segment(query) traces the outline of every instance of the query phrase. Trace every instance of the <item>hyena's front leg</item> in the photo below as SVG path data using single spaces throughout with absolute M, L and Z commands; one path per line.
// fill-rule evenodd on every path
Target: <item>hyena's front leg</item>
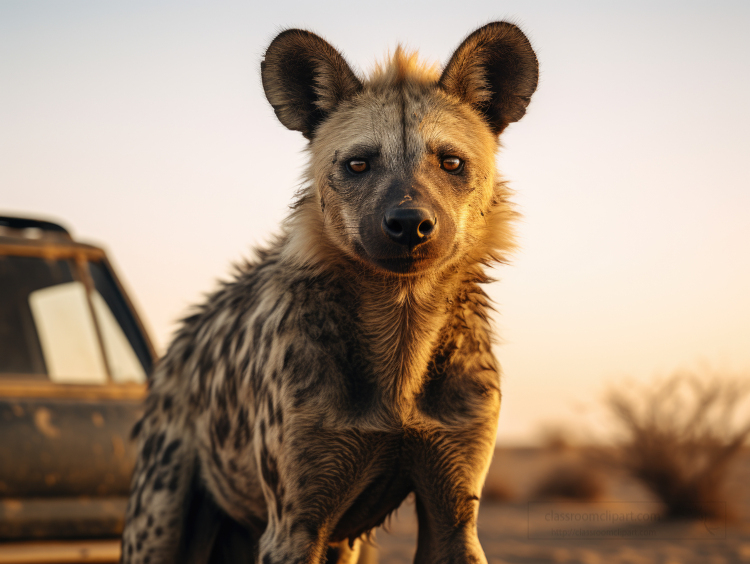
M 328 564 L 356 564 L 361 562 L 360 557 L 362 550 L 362 540 L 356 539 L 351 545 L 348 540 L 341 541 L 337 543 L 329 545 L 326 551 L 326 558 L 322 561 Z
M 485 424 L 469 431 L 445 433 L 438 431 L 428 433 L 414 440 L 415 465 L 413 469 L 419 525 L 418 543 L 415 564 L 473 564 L 486 563 L 486 558 L 477 536 L 477 513 L 480 494 L 491 456 L 494 443 L 494 431 L 491 435 Z
M 279 564 L 286 563 L 315 564 L 324 563 L 329 549 L 329 538 L 343 513 L 359 494 L 371 477 L 373 460 L 377 459 L 378 447 L 375 441 L 351 431 L 329 431 L 297 427 L 298 435 L 275 454 L 261 444 L 259 463 L 268 509 L 268 523 L 259 543 L 259 562 L 263 564 Z M 357 562 L 358 550 L 336 550 L 336 562 L 344 564 Z
M 139 456 L 133 476 L 122 542 L 121 563 L 126 564 L 169 563 L 177 562 L 182 530 L 185 504 L 190 492 L 195 460 L 190 438 L 181 425 L 173 424 L 160 427 L 147 418 L 143 418 L 139 443 Z

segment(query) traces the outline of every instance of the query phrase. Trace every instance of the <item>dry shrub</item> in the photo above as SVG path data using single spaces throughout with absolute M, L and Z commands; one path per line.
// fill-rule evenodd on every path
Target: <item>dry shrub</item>
M 539 442 L 543 448 L 555 452 L 562 452 L 570 449 L 573 443 L 572 434 L 569 429 L 562 425 L 549 423 L 541 427 L 538 432 L 539 438 Z
M 750 432 L 750 425 L 746 420 L 740 425 L 738 408 L 747 395 L 748 385 L 742 381 L 715 378 L 707 382 L 690 374 L 677 374 L 651 389 L 630 386 L 613 390 L 608 397 L 608 405 L 625 432 L 625 439 L 621 447 L 621 463 L 629 473 L 644 484 L 666 507 L 666 515 L 671 518 L 725 517 L 727 509 L 725 491 L 728 469 L 741 450 Z
M 590 466 L 580 463 L 576 464 L 565 464 L 556 467 L 542 479 L 532 495 L 532 499 L 543 500 L 559 499 L 581 501 L 593 501 L 601 497 L 604 491 L 604 484 L 600 473 L 595 470 Z
M 484 500 L 496 502 L 508 502 L 514 497 L 514 493 L 508 484 L 504 481 L 495 477 L 488 476 L 482 491 L 482 499 Z

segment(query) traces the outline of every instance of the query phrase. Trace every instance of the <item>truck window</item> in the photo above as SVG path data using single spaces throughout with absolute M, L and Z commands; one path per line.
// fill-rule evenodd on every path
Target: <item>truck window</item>
M 97 319 L 102 329 L 104 344 L 112 369 L 112 376 L 115 381 L 145 381 L 145 375 L 151 372 L 152 358 L 140 328 L 118 287 L 114 278 L 105 263 L 92 261 L 87 264 L 96 290 L 92 299 L 94 309 L 97 313 Z M 142 369 L 136 372 L 136 361 Z
M 144 369 L 125 334 L 106 302 L 98 291 L 94 291 L 91 297 L 94 312 L 96 316 L 113 381 L 120 383 L 129 382 L 143 383 L 147 380 Z
M 36 375 L 46 378 L 47 368 L 29 303 L 29 296 L 34 292 L 41 289 L 74 281 L 71 265 L 68 260 L 47 260 L 35 257 L 11 256 L 0 256 L 0 377 L 4 374 L 17 374 Z
M 89 384 L 105 384 L 107 380 L 107 373 L 84 283 L 74 281 L 37 290 L 31 293 L 28 299 L 39 337 L 50 380 L 62 383 Z

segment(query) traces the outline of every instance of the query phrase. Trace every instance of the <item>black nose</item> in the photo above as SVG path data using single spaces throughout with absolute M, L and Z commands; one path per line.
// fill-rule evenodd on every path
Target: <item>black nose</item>
M 382 229 L 392 240 L 399 244 L 413 247 L 428 240 L 436 232 L 436 217 L 430 210 L 423 208 L 393 208 L 386 212 L 382 222 Z

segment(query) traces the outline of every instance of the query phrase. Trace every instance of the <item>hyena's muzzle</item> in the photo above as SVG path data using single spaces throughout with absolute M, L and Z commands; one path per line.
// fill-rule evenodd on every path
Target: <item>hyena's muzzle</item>
M 360 223 L 360 239 L 362 247 L 363 258 L 388 271 L 405 274 L 422 271 L 443 261 L 449 256 L 455 235 L 454 222 L 437 198 L 433 197 L 427 187 L 415 179 L 402 179 L 392 181 L 372 210 Z

